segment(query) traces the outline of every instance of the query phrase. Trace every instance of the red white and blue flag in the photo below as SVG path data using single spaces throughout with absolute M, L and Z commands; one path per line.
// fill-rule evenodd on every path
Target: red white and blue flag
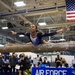
M 66 0 L 66 20 L 70 22 L 75 22 L 75 0 Z

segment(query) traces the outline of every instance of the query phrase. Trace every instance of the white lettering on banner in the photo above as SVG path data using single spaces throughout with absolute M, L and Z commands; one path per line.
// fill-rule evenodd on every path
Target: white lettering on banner
M 49 75 L 50 74 L 50 70 L 46 70 L 46 74 L 44 75 Z
M 44 75 L 45 72 L 45 75 L 67 75 L 67 70 L 36 70 L 36 74 L 34 75 Z
M 55 70 L 48 70 L 51 72 L 48 74 L 53 75 L 53 71 Z
M 34 75 L 39 75 L 39 70 L 36 70 L 36 74 Z
M 53 75 L 60 75 L 60 73 L 56 70 L 54 70 Z
M 66 75 L 67 71 L 68 70 L 63 70 L 63 75 Z
M 40 70 L 40 75 L 44 75 L 44 70 Z
M 44 75 L 44 70 L 36 70 L 36 74 L 34 75 Z

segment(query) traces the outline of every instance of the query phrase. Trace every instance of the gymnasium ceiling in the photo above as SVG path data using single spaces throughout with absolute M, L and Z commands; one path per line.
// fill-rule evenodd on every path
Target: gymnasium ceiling
M 74 22 L 67 22 L 66 19 L 66 7 L 65 0 L 0 0 L 0 33 L 3 35 L 7 35 L 5 36 L 14 37 L 12 38 L 16 37 L 14 36 L 9 32 L 12 30 L 16 31 L 17 32 L 25 32 L 29 31 L 29 25 L 30 23 L 34 24 L 38 26 L 39 30 L 42 30 L 44 33 L 47 29 L 47 31 L 50 29 L 56 29 L 60 27 L 67 26 L 67 27 L 74 26 Z M 17 7 L 14 5 L 15 4 L 13 3 L 17 1 L 24 1 L 26 4 L 26 6 L 22 7 Z M 7 26 L 8 23 L 11 23 L 12 26 L 13 27 L 7 30 L 2 30 L 3 25 L 4 26 Z M 45 26 L 39 26 L 38 23 L 40 22 L 46 22 L 47 25 Z

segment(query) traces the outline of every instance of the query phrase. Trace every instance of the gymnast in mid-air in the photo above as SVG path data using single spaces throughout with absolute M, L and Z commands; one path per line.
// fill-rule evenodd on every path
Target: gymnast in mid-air
M 45 33 L 39 32 L 36 25 L 32 24 L 30 24 L 30 29 L 29 27 L 30 31 L 31 32 L 26 32 L 25 35 L 26 36 L 29 38 L 30 42 L 25 44 L 32 44 L 36 46 L 37 45 L 44 44 L 48 44 L 52 42 L 47 42 L 41 38 L 48 36 L 52 36 L 58 33 L 61 33 L 65 31 L 65 28 L 62 28 L 56 31 L 49 33 Z M 15 34 L 19 34 L 19 33 L 12 31 L 11 30 L 12 34 L 17 35 Z

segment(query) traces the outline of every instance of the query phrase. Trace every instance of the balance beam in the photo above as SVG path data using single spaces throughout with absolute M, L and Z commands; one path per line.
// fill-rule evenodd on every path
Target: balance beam
M 31 45 L 27 45 L 13 44 L 5 45 L 4 47 L 0 47 L 0 52 L 45 52 L 49 51 L 47 52 L 52 51 L 56 51 L 69 50 L 75 50 L 75 42 L 67 42 L 63 43 L 54 43 L 46 44 L 42 44 L 37 46 Z

